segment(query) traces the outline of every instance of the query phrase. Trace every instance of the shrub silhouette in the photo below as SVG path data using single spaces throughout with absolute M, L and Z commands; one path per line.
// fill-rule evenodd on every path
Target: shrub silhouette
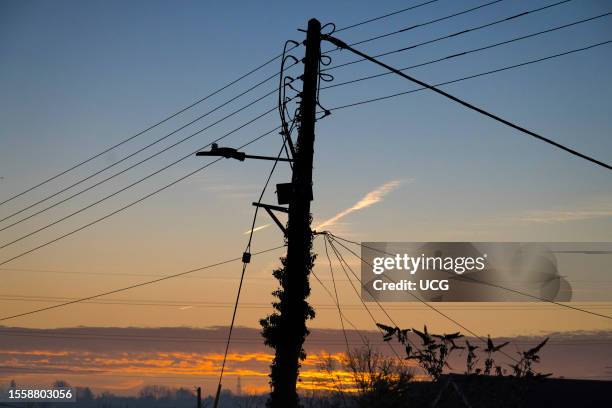
M 482 371 L 479 369 L 475 369 L 475 365 L 477 364 L 478 360 L 477 356 L 475 352 L 478 348 L 478 346 L 474 346 L 470 344 L 468 340 L 465 340 L 467 350 L 466 365 L 466 374 L 469 375 L 474 374 L 478 374 Z
M 505 342 L 499 345 L 495 346 L 491 338 L 488 334 L 487 341 L 487 347 L 484 351 L 487 355 L 484 365 L 484 375 L 491 375 L 491 371 L 494 366 L 496 375 L 503 375 L 503 372 L 501 366 L 495 366 L 494 357 L 493 359 L 494 354 L 500 350 L 504 347 L 509 344 L 509 342 Z
M 390 341 L 395 339 L 404 346 L 407 359 L 415 360 L 422 369 L 431 377 L 434 382 L 438 381 L 444 373 L 445 368 L 451 369 L 447 361 L 454 350 L 467 350 L 465 374 L 471 375 L 504 376 L 506 371 L 502 366 L 495 363 L 495 354 L 508 345 L 508 341 L 495 345 L 489 334 L 487 338 L 487 346 L 483 351 L 486 356 L 482 369 L 477 367 L 479 359 L 476 353 L 478 348 L 465 339 L 465 346 L 457 346 L 456 341 L 464 336 L 459 332 L 448 334 L 430 334 L 425 325 L 423 331 L 415 329 L 401 329 L 397 327 L 392 327 L 377 323 L 378 327 L 383 330 L 383 341 Z M 548 337 L 536 346 L 524 352 L 519 352 L 520 359 L 516 360 L 516 364 L 509 365 L 512 369 L 512 376 L 516 378 L 533 377 L 543 378 L 552 375 L 535 372 L 532 364 L 540 362 L 539 352 L 547 342 Z M 418 348 L 407 336 L 411 332 L 420 338 L 421 344 Z
M 553 374 L 550 373 L 546 374 L 538 373 L 533 370 L 533 363 L 538 363 L 540 360 L 539 352 L 547 342 L 550 338 L 547 338 L 536 346 L 524 352 L 519 352 L 520 360 L 515 364 L 510 366 L 513 370 L 513 375 L 516 377 L 547 377 Z
M 401 402 L 409 400 L 409 385 L 413 377 L 412 369 L 400 359 L 387 357 L 367 345 L 347 353 L 343 361 L 338 362 L 330 357 L 326 358 L 320 367 L 326 373 L 333 385 L 337 402 L 334 406 L 349 407 L 370 407 L 389 408 L 401 406 Z M 342 379 L 336 374 L 340 368 L 349 373 L 351 379 L 350 383 Z

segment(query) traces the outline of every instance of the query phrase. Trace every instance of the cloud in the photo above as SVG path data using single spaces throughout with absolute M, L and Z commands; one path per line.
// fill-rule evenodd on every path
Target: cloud
M 403 182 L 400 180 L 393 180 L 388 182 L 368 193 L 354 205 L 340 212 L 334 216 L 324 221 L 314 228 L 318 230 L 333 225 L 346 216 L 354 212 L 371 206 L 383 200 L 386 195 L 397 188 Z
M 548 211 L 533 211 L 524 216 L 520 217 L 519 220 L 523 222 L 540 223 L 553 223 L 577 221 L 601 218 L 612 217 L 612 210 L 568 210 L 564 211 L 554 210 Z
M 191 177 L 184 181 L 184 185 L 189 185 L 198 191 L 215 195 L 219 195 L 228 198 L 238 198 L 243 199 L 248 197 L 252 198 L 257 196 L 260 189 L 260 186 L 256 184 L 239 184 L 232 180 L 225 180 L 218 177 L 212 177 L 206 174 L 199 174 Z
M 247 235 L 253 232 L 253 233 L 264 229 L 270 226 L 272 224 L 264 224 L 264 225 L 257 227 L 252 230 L 249 230 L 244 232 L 243 235 Z
M 65 379 L 74 386 L 90 386 L 99 391 L 115 390 L 136 395 L 136 387 L 153 384 L 179 387 L 195 383 L 203 386 L 205 390 L 215 390 L 229 328 L 225 327 L 207 328 L 137 328 L 87 327 L 48 329 L 0 328 L 3 340 L 0 344 L 0 385 L 16 378 L 17 383 L 48 384 L 57 379 Z M 601 356 L 608 355 L 612 335 L 611 331 L 573 332 L 550 333 L 551 340 L 544 349 L 541 370 L 568 377 L 607 375 L 601 363 Z M 237 326 L 235 331 L 226 367 L 229 387 L 233 388 L 234 379 L 239 376 L 243 379 L 243 387 L 254 393 L 267 391 L 269 366 L 274 352 L 263 344 L 259 328 L 248 328 Z M 307 358 L 303 361 L 300 375 L 302 389 L 325 389 L 329 384 L 330 376 L 320 369 L 320 364 L 330 359 L 337 364 L 333 376 L 342 380 L 352 379 L 341 365 L 345 348 L 341 329 L 314 329 L 306 341 Z M 543 339 L 544 334 L 538 336 L 526 336 L 496 339 L 496 343 L 509 340 L 521 350 L 534 345 Z M 367 342 L 378 351 L 388 353 L 387 345 L 376 330 L 364 330 L 359 333 L 366 336 Z M 347 330 L 350 345 L 357 347 L 362 343 L 357 331 Z M 465 357 L 457 354 L 451 357 L 451 366 L 463 367 Z M 479 339 L 467 338 L 478 345 Z
M 136 387 L 151 385 L 181 386 L 197 383 L 207 390 L 215 389 L 224 354 L 224 349 L 228 331 L 228 327 L 219 327 L 202 329 L 181 327 L 171 328 L 103 328 L 87 327 L 52 329 L 33 329 L 0 327 L 3 340 L 0 344 L 0 386 L 15 378 L 18 384 L 48 384 L 57 379 L 64 379 L 74 386 L 90 386 L 97 392 L 111 390 L 133 395 L 137 393 Z M 264 392 L 268 390 L 269 365 L 273 359 L 273 351 L 264 345 L 259 328 L 247 328 L 238 326 L 234 328 L 234 333 L 225 371 L 226 378 L 242 377 L 244 386 L 253 392 Z M 319 365 L 329 353 L 335 360 L 340 360 L 345 346 L 337 330 L 315 329 L 306 341 L 307 357 L 302 363 L 302 376 L 310 382 L 322 380 Z M 380 338 L 379 333 L 374 331 L 362 331 L 372 344 Z M 350 344 L 360 344 L 357 332 L 348 330 Z

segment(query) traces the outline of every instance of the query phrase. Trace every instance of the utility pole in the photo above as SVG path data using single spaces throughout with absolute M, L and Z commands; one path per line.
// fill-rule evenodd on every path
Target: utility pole
M 310 294 L 309 276 L 313 266 L 315 257 L 311 252 L 313 235 L 311 229 L 310 201 L 313 199 L 312 176 L 317 99 L 319 75 L 321 32 L 321 24 L 317 19 L 311 19 L 308 23 L 308 27 L 305 44 L 304 72 L 301 78 L 303 82 L 299 112 L 294 119 L 298 121 L 298 135 L 295 149 L 291 148 L 294 157 L 285 159 L 264 156 L 248 155 L 233 148 L 220 147 L 213 143 L 210 151 L 197 152 L 196 156 L 214 156 L 243 161 L 247 159 L 286 161 L 293 163 L 292 182 L 277 185 L 278 204 L 287 204 L 289 208 L 257 202 L 252 205 L 264 208 L 285 235 L 287 246 L 287 256 L 281 259 L 283 266 L 274 271 L 274 276 L 279 280 L 281 288 L 273 293 L 280 300 L 273 304 L 275 312 L 260 321 L 265 344 L 275 349 L 275 357 L 271 366 L 270 382 L 272 389 L 267 405 L 271 408 L 296 408 L 300 406 L 296 389 L 301 361 L 305 356 L 302 344 L 309 333 L 305 321 L 314 317 L 314 311 L 306 300 Z M 272 211 L 288 212 L 288 222 L 285 228 Z M 220 381 L 213 407 L 218 407 L 221 386 Z M 242 258 L 245 264 L 249 262 L 251 254 L 245 251 Z M 284 128 L 282 133 L 292 147 L 290 136 Z
M 296 388 L 299 373 L 300 361 L 304 357 L 303 344 L 308 332 L 305 320 L 314 317 L 314 312 L 306 300 L 310 293 L 309 275 L 313 265 L 310 202 L 313 198 L 312 191 L 312 176 L 319 67 L 321 34 L 321 24 L 317 19 L 311 19 L 308 24 L 305 46 L 304 68 L 298 131 L 292 177 L 292 192 L 289 200 L 288 217 L 286 232 L 287 254 L 283 262 L 284 267 L 274 272 L 280 282 L 281 290 L 277 292 L 280 301 L 275 307 L 278 312 L 261 321 L 267 344 L 275 349 L 275 355 L 270 374 L 272 389 L 268 403 L 269 408 L 294 408 L 299 406 Z
M 197 387 L 197 408 L 202 408 L 201 393 L 201 387 Z

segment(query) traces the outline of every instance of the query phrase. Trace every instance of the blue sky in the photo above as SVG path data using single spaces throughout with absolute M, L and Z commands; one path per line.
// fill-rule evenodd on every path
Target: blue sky
M 148 2 L 12 1 L 0 4 L 0 193 L 5 198 L 133 134 L 250 70 L 281 50 L 285 40 L 303 38 L 296 28 L 304 28 L 309 17 L 346 26 L 417 2 L 308 2 L 303 4 L 280 2 Z M 393 180 L 403 181 L 378 204 L 348 216 L 335 226 L 337 232 L 363 241 L 612 241 L 612 179 L 609 172 L 483 117 L 435 94 L 422 92 L 336 112 L 316 125 L 314 219 L 324 220 L 357 203 L 365 194 Z M 271 163 L 225 161 L 147 201 L 96 226 L 4 266 L 18 268 L 169 273 L 241 254 L 252 214 L 251 202 L 255 200 Z M 611 117 L 610 113 L 612 44 L 595 49 L 446 87 L 447 91 L 553 139 L 606 162 L 612 162 Z M 410 71 L 417 78 L 434 83 L 502 67 L 612 39 L 610 16 L 582 25 Z M 612 11 L 608 1 L 574 1 L 469 34 L 385 58 L 389 64 L 404 67 Z M 98 199 L 205 144 L 275 105 L 272 96 L 202 134 L 77 199 L 0 234 L 4 243 Z M 273 64 L 191 111 L 53 183 L 1 208 L 4 216 L 120 158 L 205 112 L 279 69 Z M 555 2 L 505 0 L 472 13 L 363 45 L 360 49 L 374 54 L 406 46 Z M 89 222 L 204 164 L 203 158 L 193 157 L 128 191 L 46 231 L 0 252 L 2 260 Z M 486 1 L 442 1 L 340 33 L 338 37 L 350 43 L 480 5 Z M 322 104 L 328 108 L 415 88 L 405 79 L 388 76 L 320 93 Z M 54 288 L 54 276 L 6 272 L 15 293 Z M 153 152 L 231 112 L 273 88 L 272 83 L 253 92 L 149 151 Z M 118 286 L 132 281 L 93 279 L 66 281 L 60 292 L 67 297 Z M 226 140 L 225 145 L 237 146 L 279 124 L 273 113 Z M 362 63 L 335 71 L 336 82 L 384 71 L 372 64 Z M 57 320 L 27 320 L 28 325 L 90 324 L 81 313 L 53 317 Z M 275 227 L 256 233 L 255 249 L 264 249 L 282 241 Z M 258 154 L 276 154 L 280 137 L 272 135 L 248 149 Z M 126 313 L 124 324 L 152 324 L 157 320 L 142 311 Z M 233 282 L 219 289 L 206 288 L 211 298 L 233 296 Z M 246 294 L 267 301 L 273 281 Z M 277 255 L 272 255 L 254 273 L 268 277 Z M 347 51 L 332 54 L 335 64 L 354 59 Z M 272 182 L 288 181 L 290 172 L 283 166 Z M 142 296 L 170 296 L 167 287 Z M 210 316 L 209 324 L 228 320 L 223 316 Z M 94 313 L 99 324 L 109 321 L 102 313 Z M 178 322 L 195 325 L 195 314 Z M 253 326 L 257 322 L 251 316 L 241 323 Z M 271 188 L 265 200 L 276 201 Z M 35 277 L 40 288 L 29 288 Z M 10 304 L 11 310 L 29 308 Z M 324 327 L 335 321 L 322 320 Z

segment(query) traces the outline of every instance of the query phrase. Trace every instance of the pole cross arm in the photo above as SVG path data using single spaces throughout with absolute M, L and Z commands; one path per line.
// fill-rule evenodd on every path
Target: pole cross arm
M 293 162 L 294 159 L 267 156 L 251 155 L 241 152 L 236 149 L 227 147 L 220 147 L 215 143 L 213 143 L 210 151 L 201 151 L 196 153 L 196 156 L 210 156 L 230 158 L 236 159 L 240 161 L 244 161 L 246 159 L 252 159 L 267 160 L 278 161 Z
M 253 201 L 252 205 L 258 207 L 264 208 L 266 211 L 283 233 L 285 236 L 287 232 L 285 227 L 276 216 L 273 212 L 273 210 L 288 213 L 288 209 L 284 207 L 254 202 Z

